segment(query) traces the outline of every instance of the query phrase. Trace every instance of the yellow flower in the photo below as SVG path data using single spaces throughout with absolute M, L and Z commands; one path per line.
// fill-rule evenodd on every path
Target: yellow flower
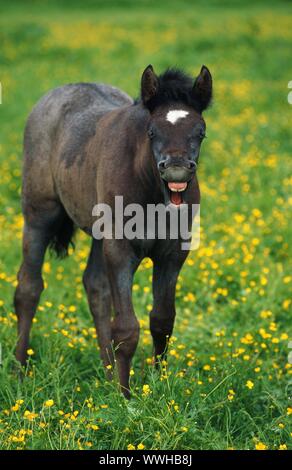
M 232 401 L 234 399 L 235 393 L 233 389 L 230 389 L 227 397 L 229 401 Z
M 177 356 L 177 353 L 175 349 L 171 349 L 170 351 L 169 349 L 169 355 L 173 356 Z
M 39 415 L 33 412 L 28 411 L 30 410 L 26 410 L 24 413 L 23 417 L 29 420 L 30 421 L 32 421 Z
M 252 344 L 253 342 L 253 336 L 249 333 L 248 333 L 244 336 L 246 337 L 241 338 L 241 343 L 246 344 Z
M 250 380 L 249 379 L 246 383 L 246 387 L 250 389 L 252 389 L 254 387 L 254 383 Z
M 287 448 L 286 444 L 282 444 L 279 446 L 279 450 L 287 450 Z
M 142 450 L 146 448 L 145 447 L 141 442 L 140 444 L 138 444 L 137 448 L 138 450 Z
M 291 415 L 292 413 L 292 407 L 288 407 L 287 410 L 287 415 Z
M 196 298 L 194 294 L 190 292 L 188 293 L 186 294 L 188 295 L 186 295 L 184 300 L 192 302 L 195 302 L 196 300 Z
M 262 442 L 258 442 L 255 446 L 255 449 L 258 450 L 267 450 L 267 446 L 263 443 Z
M 44 403 L 45 408 L 46 407 L 48 407 L 48 408 L 53 406 L 54 404 L 54 400 L 50 399 L 48 400 Z
M 188 430 L 188 428 L 184 426 L 182 427 L 181 428 L 182 433 L 183 432 L 187 432 Z
M 51 267 L 49 262 L 45 262 L 43 266 L 43 269 L 45 273 L 50 273 L 51 271 Z
M 260 210 L 256 208 L 252 210 L 252 215 L 256 218 L 260 218 L 262 214 Z
M 28 356 L 32 356 L 34 353 L 33 349 L 28 349 L 27 352 Z
M 135 450 L 135 446 L 131 444 L 128 444 L 127 449 L 128 450 Z
M 142 390 L 142 395 L 145 396 L 146 396 L 152 393 L 149 385 L 148 384 L 144 384 L 146 385 L 143 385 Z
M 269 310 L 262 310 L 260 314 L 260 316 L 263 320 L 264 319 L 268 318 L 272 316 L 272 312 Z
M 289 307 L 291 303 L 291 299 L 287 299 L 283 301 L 282 305 L 283 309 L 287 310 Z

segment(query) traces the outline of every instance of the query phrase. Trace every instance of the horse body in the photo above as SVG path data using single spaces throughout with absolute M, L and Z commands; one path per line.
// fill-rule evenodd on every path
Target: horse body
M 76 225 L 84 229 L 87 233 L 91 233 L 92 219 L 91 213 L 93 205 L 97 203 L 96 186 L 96 176 L 101 152 L 94 148 L 92 152 L 86 148 L 99 129 L 99 121 L 107 114 L 118 108 L 133 105 L 132 99 L 122 92 L 111 86 L 92 84 L 65 85 L 49 93 L 35 106 L 28 120 L 25 132 L 24 145 L 23 210 L 25 214 L 30 211 L 30 205 L 36 206 L 45 213 L 50 211 L 52 202 L 56 202 L 56 207 L 63 206 L 66 212 Z
M 26 360 L 30 328 L 43 286 L 41 271 L 46 248 L 51 244 L 60 255 L 66 253 L 75 225 L 92 236 L 92 210 L 96 203 L 105 203 L 114 208 L 115 195 L 122 195 L 126 204 L 135 203 L 145 207 L 150 203 L 155 204 L 172 201 L 184 202 L 189 205 L 199 202 L 199 188 L 191 155 L 197 159 L 199 145 L 189 144 L 189 135 L 194 126 L 203 126 L 200 109 L 195 109 L 181 97 L 154 105 L 156 76 L 150 74 L 147 68 L 142 78 L 142 100 L 136 103 L 125 93 L 113 87 L 101 84 L 84 84 L 68 85 L 54 90 L 41 99 L 32 112 L 27 123 L 24 139 L 24 156 L 22 201 L 25 221 L 23 240 L 23 262 L 19 271 L 15 300 L 19 335 L 16 356 L 23 365 Z M 129 397 L 129 374 L 131 359 L 138 343 L 139 327 L 132 304 L 131 295 L 133 276 L 142 259 L 149 255 L 154 261 L 153 284 L 154 305 L 150 317 L 150 329 L 153 337 L 156 357 L 163 355 L 167 345 L 167 339 L 172 333 L 175 314 L 175 288 L 177 277 L 187 255 L 181 248 L 179 240 L 93 240 L 87 267 L 84 274 L 84 284 L 97 332 L 102 359 L 105 365 L 113 365 L 116 357 L 122 391 Z M 160 138 L 151 143 L 149 126 L 154 125 L 159 128 Z M 177 184 L 188 188 L 181 194 L 174 194 Z M 111 307 L 113 303 L 115 314 L 114 319 L 111 323 Z M 175 122 L 180 119 L 184 124 Z M 200 94 L 196 99 L 199 104 Z M 116 348 L 115 357 L 112 349 Z

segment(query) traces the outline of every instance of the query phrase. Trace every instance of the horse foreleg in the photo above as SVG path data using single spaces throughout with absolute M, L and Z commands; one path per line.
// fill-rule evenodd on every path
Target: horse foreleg
M 150 314 L 150 328 L 153 339 L 155 359 L 156 364 L 163 358 L 166 353 L 169 338 L 172 334 L 176 314 L 175 307 L 175 297 L 177 277 L 184 261 L 185 254 L 179 255 L 174 254 L 154 261 L 153 282 L 153 297 L 154 299 L 153 308 Z
M 115 313 L 115 317 L 112 326 L 112 333 L 121 389 L 126 398 L 130 398 L 129 383 L 129 377 L 132 358 L 135 352 L 138 343 L 140 326 L 135 314 L 132 302 L 132 285 L 134 272 L 137 268 L 139 261 L 126 240 L 105 240 L 105 256 L 110 282 Z

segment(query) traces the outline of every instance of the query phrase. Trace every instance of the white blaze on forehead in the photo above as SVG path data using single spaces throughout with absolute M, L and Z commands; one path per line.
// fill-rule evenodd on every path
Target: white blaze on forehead
M 166 116 L 166 120 L 174 124 L 180 119 L 185 118 L 189 113 L 188 111 L 182 110 L 169 110 Z

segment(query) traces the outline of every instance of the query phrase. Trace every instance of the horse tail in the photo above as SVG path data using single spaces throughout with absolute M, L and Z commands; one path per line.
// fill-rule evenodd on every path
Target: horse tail
M 50 252 L 54 252 L 58 258 L 64 258 L 68 256 L 69 246 L 70 246 L 74 249 L 75 245 L 73 239 L 76 228 L 73 222 L 69 216 L 65 213 L 51 240 L 49 244 L 49 248 Z

